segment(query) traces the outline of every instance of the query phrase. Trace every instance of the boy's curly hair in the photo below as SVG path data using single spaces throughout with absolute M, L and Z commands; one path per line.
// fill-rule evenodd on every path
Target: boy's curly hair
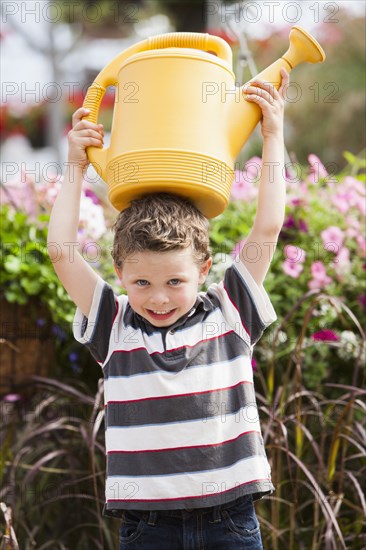
M 121 268 L 124 260 L 130 255 L 136 252 L 149 251 L 155 251 L 162 252 L 183 249 L 192 246 L 194 259 L 198 265 L 210 258 L 209 235 L 209 223 L 207 219 L 193 204 L 190 200 L 170 193 L 154 193 L 146 195 L 139 199 L 133 200 L 128 208 L 120 212 L 113 227 L 115 233 L 112 254 L 113 259 L 117 267 Z

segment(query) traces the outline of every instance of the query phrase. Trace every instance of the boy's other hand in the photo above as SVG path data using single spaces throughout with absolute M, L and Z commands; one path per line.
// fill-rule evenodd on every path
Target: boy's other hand
M 244 87 L 243 94 L 246 99 L 255 103 L 261 108 L 263 117 L 262 122 L 262 134 L 264 139 L 272 135 L 276 135 L 279 133 L 283 134 L 284 99 L 289 82 L 289 74 L 283 67 L 281 70 L 281 84 L 278 91 L 273 84 L 257 79 L 251 80 L 249 84 Z
M 68 142 L 69 146 L 68 157 L 68 162 L 71 164 L 78 164 L 83 171 L 89 164 L 89 160 L 86 153 L 86 148 L 90 146 L 103 147 L 103 140 L 104 136 L 103 125 L 94 123 L 82 118 L 88 115 L 90 111 L 84 108 L 80 108 L 75 111 L 72 117 L 72 128 L 68 133 Z

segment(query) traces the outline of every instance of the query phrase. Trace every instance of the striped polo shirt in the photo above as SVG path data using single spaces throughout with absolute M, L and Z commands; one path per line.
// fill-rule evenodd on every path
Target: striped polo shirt
M 205 293 L 199 292 L 193 308 L 170 327 L 158 328 L 133 311 L 126 295 L 116 296 L 110 286 L 99 278 L 88 319 L 77 309 L 74 321 L 74 337 L 86 345 L 104 371 L 105 434 L 107 459 L 104 515 L 118 515 L 121 509 L 159 510 L 205 507 L 223 504 L 250 493 L 257 499 L 274 490 L 261 432 L 255 394 L 251 361 L 253 347 L 267 327 L 277 318 L 263 286 L 258 286 L 242 263 L 236 258 L 225 273 L 223 281 L 211 285 Z

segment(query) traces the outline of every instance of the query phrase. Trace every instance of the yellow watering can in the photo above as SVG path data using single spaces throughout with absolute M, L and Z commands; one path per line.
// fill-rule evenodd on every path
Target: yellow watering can
M 119 210 L 126 208 L 131 200 L 152 192 L 170 192 L 190 198 L 207 218 L 211 218 L 223 212 L 227 205 L 234 176 L 234 162 L 242 147 L 261 118 L 261 111 L 258 106 L 245 100 L 240 87 L 235 86 L 235 76 L 232 70 L 232 52 L 227 42 L 216 36 L 200 33 L 170 33 L 149 38 L 132 46 L 114 58 L 99 74 L 88 90 L 83 106 L 92 112 L 85 118 L 97 124 L 100 105 L 108 85 L 116 87 L 110 146 L 106 148 L 88 147 L 88 158 L 104 181 L 108 184 L 110 201 Z M 318 63 L 324 61 L 325 55 L 321 47 L 310 34 L 297 26 L 290 30 L 290 47 L 283 56 L 258 75 L 262 79 L 270 82 L 279 88 L 281 67 L 289 71 L 302 62 Z

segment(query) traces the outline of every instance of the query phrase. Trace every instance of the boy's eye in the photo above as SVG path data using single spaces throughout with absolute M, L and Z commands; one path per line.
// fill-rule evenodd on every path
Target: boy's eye
M 172 279 L 168 282 L 173 286 L 176 286 L 180 284 L 181 281 L 178 279 Z
M 136 283 L 139 286 L 147 286 L 149 284 L 147 280 L 137 280 Z

